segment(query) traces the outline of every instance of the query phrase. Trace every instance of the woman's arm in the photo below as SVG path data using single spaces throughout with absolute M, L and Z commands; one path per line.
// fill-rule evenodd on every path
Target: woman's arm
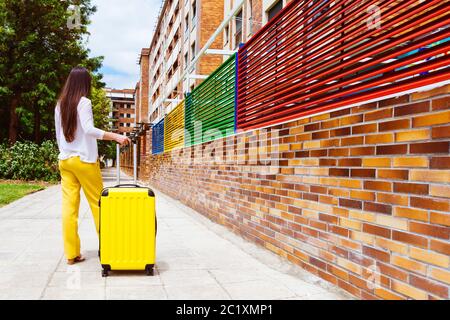
M 130 143 L 132 141 L 126 136 L 110 132 L 104 132 L 103 139 L 103 140 L 114 141 L 115 141 L 121 145 L 126 145 Z
M 110 132 L 107 132 L 94 127 L 91 101 L 88 99 L 83 99 L 80 104 L 79 109 L 79 114 L 81 125 L 85 133 L 99 140 L 104 140 L 115 141 L 121 145 L 126 145 L 130 143 L 130 139 L 126 136 Z

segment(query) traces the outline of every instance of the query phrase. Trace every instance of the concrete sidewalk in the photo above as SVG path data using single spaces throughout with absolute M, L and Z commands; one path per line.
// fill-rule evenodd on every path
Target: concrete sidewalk
M 350 297 L 341 291 L 273 254 L 246 241 L 210 221 L 177 201 L 157 192 L 158 233 L 157 244 L 157 263 L 154 277 L 145 276 L 143 272 L 111 273 L 109 278 L 102 278 L 97 254 L 98 242 L 88 206 L 83 195 L 80 210 L 80 234 L 83 252 L 89 260 L 76 266 L 67 266 L 63 255 L 60 214 L 61 200 L 61 186 L 54 186 L 45 190 L 28 196 L 0 209 L 0 299 L 349 299 Z M 106 185 L 111 185 L 113 174 L 109 170 L 105 174 Z

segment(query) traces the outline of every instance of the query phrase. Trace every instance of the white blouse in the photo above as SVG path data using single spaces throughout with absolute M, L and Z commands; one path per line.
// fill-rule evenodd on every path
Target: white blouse
M 81 161 L 89 163 L 96 163 L 98 158 L 98 154 L 97 139 L 103 139 L 104 131 L 94 127 L 91 101 L 84 97 L 82 97 L 77 107 L 77 111 L 78 115 L 77 120 L 77 128 L 75 134 L 75 139 L 70 143 L 66 141 L 61 124 L 60 108 L 59 103 L 55 109 L 55 123 L 57 143 L 60 152 L 58 158 L 61 160 L 65 160 L 69 158 L 79 156 Z

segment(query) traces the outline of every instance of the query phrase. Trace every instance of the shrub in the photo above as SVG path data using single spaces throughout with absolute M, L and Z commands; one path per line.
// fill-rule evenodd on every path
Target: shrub
M 32 142 L 17 142 L 12 146 L 8 146 L 5 144 L 0 145 L 0 178 L 6 179 L 23 180 L 38 180 L 52 182 L 57 182 L 60 178 L 58 167 L 58 149 L 56 143 L 50 141 L 46 141 L 39 145 Z

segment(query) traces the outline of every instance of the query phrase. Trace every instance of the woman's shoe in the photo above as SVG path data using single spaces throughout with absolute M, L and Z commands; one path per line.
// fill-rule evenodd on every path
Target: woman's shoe
M 81 255 L 73 259 L 68 259 L 67 264 L 69 265 L 73 265 L 77 263 L 79 263 L 85 261 L 85 258 Z

